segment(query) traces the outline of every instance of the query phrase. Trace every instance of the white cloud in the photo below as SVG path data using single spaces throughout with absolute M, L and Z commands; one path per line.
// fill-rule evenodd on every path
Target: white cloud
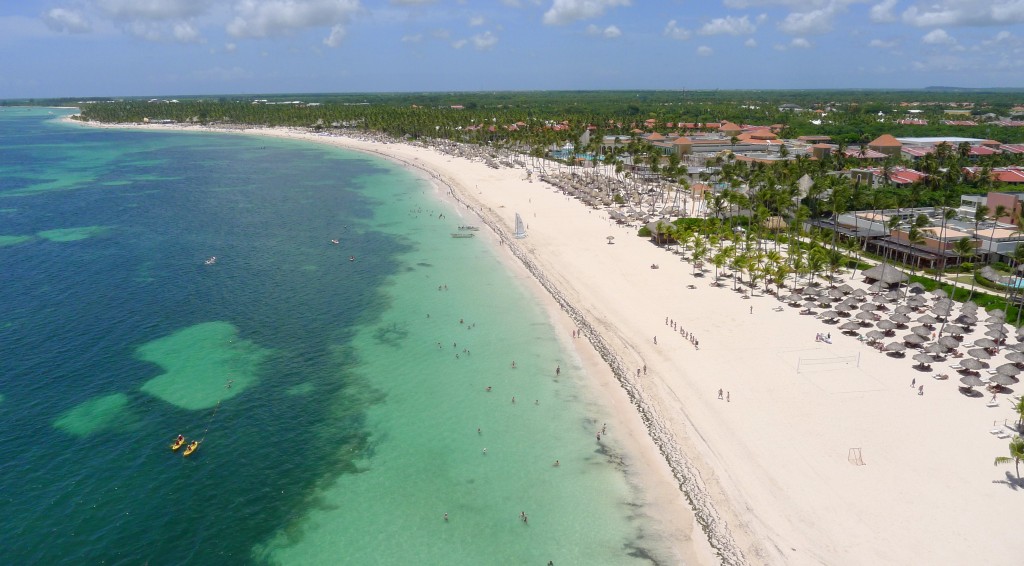
M 697 55 L 704 57 L 712 56 L 714 50 L 708 46 L 700 45 L 696 50 Z
M 683 28 L 679 28 L 676 20 L 670 20 L 663 31 L 663 35 L 672 39 L 681 40 L 685 41 L 690 39 L 692 35 L 691 31 Z
M 189 43 L 201 41 L 200 32 L 196 27 L 190 23 L 186 22 L 179 22 L 173 25 L 172 34 L 176 41 L 184 43 Z
M 615 25 L 610 25 L 602 29 L 602 28 L 593 24 L 589 24 L 586 29 L 586 34 L 593 36 L 601 36 L 607 39 L 614 39 L 620 37 L 622 34 L 621 30 Z
M 708 22 L 697 31 L 702 35 L 719 35 L 723 34 L 734 35 L 748 35 L 754 33 L 757 28 L 756 24 L 750 21 L 749 17 L 745 15 L 739 18 L 731 16 L 727 16 L 723 18 L 716 18 Z
M 482 16 L 475 16 L 470 18 L 468 25 L 471 27 L 477 27 L 482 25 L 486 22 Z
M 203 0 L 95 0 L 95 6 L 101 11 L 115 19 L 126 20 L 166 20 L 190 18 L 198 16 L 206 12 L 210 3 Z
M 871 7 L 869 13 L 869 17 L 871 21 L 881 23 L 896 21 L 896 16 L 893 12 L 898 0 L 883 0 L 882 2 Z
M 790 46 L 794 48 L 806 49 L 811 48 L 811 44 L 806 38 L 798 37 L 791 40 Z
M 237 45 L 234 43 L 226 43 L 224 47 L 225 51 L 229 53 L 234 53 L 237 49 Z
M 897 46 L 897 41 L 888 41 L 880 39 L 873 39 L 869 42 L 868 46 L 872 48 L 887 49 L 892 48 Z
M 329 35 L 323 40 L 323 44 L 329 47 L 338 47 L 342 42 L 347 34 L 346 29 L 340 25 L 336 25 L 331 28 Z
M 1024 23 L 1024 1 L 1020 0 L 930 0 L 926 3 L 920 2 L 904 11 L 902 17 L 905 22 L 915 26 L 926 27 L 942 26 L 946 27 L 1003 25 L 1019 23 Z
M 804 12 L 793 12 L 787 15 L 779 25 L 779 29 L 785 33 L 794 35 L 817 34 L 826 33 L 832 29 L 832 21 L 836 13 L 836 8 L 830 5 L 823 8 Z
M 423 34 L 413 34 L 411 35 L 406 35 L 401 38 L 401 42 L 406 43 L 417 43 L 423 40 Z
M 234 37 L 266 37 L 284 35 L 303 29 L 332 26 L 328 40 L 334 41 L 344 35 L 344 26 L 360 8 L 359 0 L 307 0 L 301 3 L 294 0 L 239 0 L 235 5 L 236 16 L 227 26 L 228 33 Z
M 473 44 L 474 48 L 478 50 L 488 50 L 494 47 L 500 39 L 490 31 L 487 31 L 482 34 L 474 35 L 470 40 Z
M 87 33 L 93 28 L 86 18 L 79 12 L 62 8 L 53 8 L 44 13 L 42 17 L 47 26 L 55 31 L 73 33 Z
M 944 29 L 938 28 L 926 34 L 922 38 L 922 42 L 931 45 L 955 45 L 957 40 L 948 34 Z
M 749 38 L 744 42 L 744 46 L 750 48 L 754 48 L 758 46 L 757 41 L 753 38 Z
M 549 25 L 564 25 L 579 20 L 591 19 L 603 15 L 607 9 L 622 6 L 631 6 L 631 0 L 553 0 L 552 6 L 543 16 L 543 23 Z
M 410 6 L 419 5 L 423 5 L 432 3 L 436 0 L 390 0 L 390 3 L 394 5 Z
M 431 36 L 436 39 L 445 40 L 449 39 L 451 35 L 450 31 L 446 29 L 441 28 L 435 30 L 431 32 Z
M 468 42 L 469 41 L 465 39 L 461 39 L 452 42 L 452 47 L 456 49 L 460 49 L 465 46 Z

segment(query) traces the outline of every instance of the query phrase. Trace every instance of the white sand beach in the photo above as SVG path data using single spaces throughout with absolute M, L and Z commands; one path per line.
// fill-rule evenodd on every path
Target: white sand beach
M 972 399 L 958 392 L 958 374 L 945 361 L 932 367 L 951 376 L 943 382 L 915 369 L 910 358 L 894 359 L 787 305 L 760 291 L 745 300 L 729 286 L 712 288 L 710 276 L 694 278 L 691 264 L 609 220 L 607 212 L 590 208 L 536 179 L 528 181 L 524 169 L 495 168 L 416 145 L 320 135 L 285 129 L 246 129 L 241 133 L 303 139 L 378 154 L 410 164 L 432 175 L 443 198 L 450 185 L 468 223 L 484 223 L 498 231 L 491 237 L 518 270 L 529 270 L 538 296 L 586 364 L 593 390 L 617 405 L 630 427 L 626 441 L 639 456 L 626 464 L 642 485 L 647 510 L 679 544 L 679 556 L 689 564 L 1016 564 L 1024 544 L 1013 532 L 1024 513 L 1022 489 L 1014 484 L 1014 466 L 993 467 L 993 457 L 1007 455 L 1007 442 L 989 432 L 1015 422 L 1009 396 L 1000 395 L 998 407 L 987 406 L 990 395 Z M 527 225 L 528 237 L 517 241 L 511 237 L 516 211 Z M 699 340 L 699 349 L 665 323 L 666 316 Z M 153 125 L 137 127 L 198 131 L 210 128 Z M 970 343 L 986 331 L 980 323 L 963 342 Z M 819 332 L 831 332 L 831 344 L 814 340 Z M 863 466 L 850 461 L 851 449 L 859 449 Z M 573 340 L 570 333 L 578 327 L 585 338 Z M 909 384 L 924 385 L 923 396 Z M 849 284 L 867 288 L 857 277 Z M 720 387 L 729 400 L 717 398 Z

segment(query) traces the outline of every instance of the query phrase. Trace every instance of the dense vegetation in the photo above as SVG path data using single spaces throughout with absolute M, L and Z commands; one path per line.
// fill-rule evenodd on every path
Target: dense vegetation
M 806 91 L 604 91 L 556 92 L 295 94 L 255 97 L 180 97 L 175 104 L 153 103 L 143 99 L 126 99 L 115 102 L 95 101 L 48 101 L 54 103 L 79 104 L 88 118 L 103 121 L 140 121 L 144 118 L 296 126 L 329 125 L 335 123 L 359 124 L 364 128 L 396 135 L 453 137 L 471 125 L 497 125 L 499 130 L 488 139 L 523 137 L 524 133 L 502 131 L 502 126 L 522 122 L 527 132 L 551 123 L 566 123 L 565 140 L 579 135 L 588 124 L 598 127 L 598 133 L 623 134 L 653 118 L 659 131 L 673 130 L 665 123 L 730 121 L 738 123 L 785 125 L 784 136 L 829 135 L 839 143 L 865 142 L 884 132 L 899 136 L 958 136 L 997 139 L 1007 143 L 1024 141 L 1024 128 L 983 125 L 970 127 L 941 125 L 941 119 L 977 119 L 988 114 L 1007 118 L 1024 97 L 1023 91 Z M 929 126 L 897 124 L 911 108 L 922 111 L 915 116 L 929 121 Z M 301 101 L 307 104 L 252 104 L 256 98 L 270 102 Z M 969 116 L 947 116 L 949 108 L 968 112 Z M 782 108 L 786 105 L 797 106 L 797 110 Z

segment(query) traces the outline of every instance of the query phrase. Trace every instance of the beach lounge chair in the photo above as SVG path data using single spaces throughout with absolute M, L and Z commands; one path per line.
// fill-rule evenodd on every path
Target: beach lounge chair
M 964 368 L 958 364 L 954 364 L 949 367 L 952 369 L 958 371 Z
M 986 406 L 991 408 L 998 407 L 999 405 L 998 401 L 992 400 L 987 403 L 986 402 Z

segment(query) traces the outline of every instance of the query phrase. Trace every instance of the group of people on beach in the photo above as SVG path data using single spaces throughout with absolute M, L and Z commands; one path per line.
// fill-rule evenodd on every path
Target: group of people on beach
M 678 330 L 681 337 L 688 340 L 695 348 L 699 350 L 699 342 L 692 333 L 690 333 L 681 327 L 677 325 L 676 321 L 666 316 L 665 323 L 668 326 L 674 331 Z M 657 338 L 655 335 L 654 339 L 654 343 L 657 344 Z

